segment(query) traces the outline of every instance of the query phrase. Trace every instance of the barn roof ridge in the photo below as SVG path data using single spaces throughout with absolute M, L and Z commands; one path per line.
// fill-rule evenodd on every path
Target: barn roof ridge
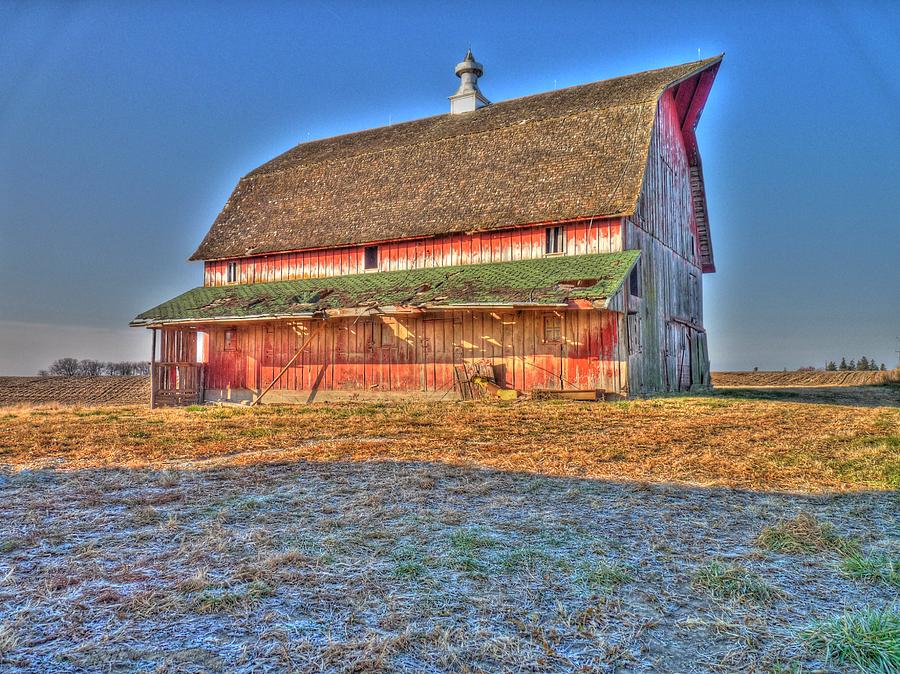
M 529 124 L 541 121 L 550 121 L 587 114 L 597 109 L 609 110 L 617 108 L 637 106 L 656 101 L 661 91 L 651 91 L 646 97 L 638 100 L 595 108 L 587 108 L 555 115 L 548 115 L 538 118 L 513 122 L 495 127 L 465 132 L 433 140 L 421 140 L 413 142 L 397 144 L 389 148 L 344 154 L 340 158 L 358 158 L 392 150 L 494 132 L 501 128 L 515 124 Z M 242 179 L 274 174 L 292 169 L 294 164 L 265 170 L 272 163 L 297 148 L 337 140 L 358 137 L 364 134 L 448 117 L 449 113 L 439 113 L 392 124 L 372 127 L 325 137 L 299 143 L 248 172 Z M 490 107 L 495 108 L 511 104 L 525 102 L 531 99 L 579 89 L 602 85 L 629 78 L 634 78 L 693 65 L 697 65 L 698 69 L 704 69 L 723 58 L 724 53 L 706 59 L 609 78 L 516 97 L 493 102 Z M 692 74 L 668 82 L 661 90 L 668 89 Z M 323 158 L 303 163 L 303 165 L 310 165 L 334 160 L 331 158 Z

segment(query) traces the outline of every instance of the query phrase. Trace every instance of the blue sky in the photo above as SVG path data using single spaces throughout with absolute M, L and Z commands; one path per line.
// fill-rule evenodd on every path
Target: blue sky
M 0 9 L 0 374 L 30 374 L 57 357 L 147 358 L 146 333 L 124 327 L 135 314 L 201 282 L 201 264 L 186 262 L 241 175 L 298 142 L 445 112 L 457 82 L 452 70 L 470 44 L 485 70 L 481 88 L 494 101 L 726 53 L 699 128 L 718 273 L 705 276 L 706 316 L 713 369 L 791 368 L 865 354 L 890 364 L 897 361 L 900 309 L 900 3 L 607 3 L 310 3 L 5 2 Z

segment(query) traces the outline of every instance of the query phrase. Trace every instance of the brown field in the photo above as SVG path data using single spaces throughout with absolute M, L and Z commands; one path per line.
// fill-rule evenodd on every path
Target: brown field
M 866 371 L 802 371 L 712 372 L 713 385 L 717 387 L 800 387 L 857 386 L 878 385 L 890 382 L 900 382 L 900 369 L 886 372 Z
M 0 377 L 0 406 L 53 403 L 71 405 L 133 405 L 149 402 L 150 390 L 149 376 L 99 376 L 97 377 Z
M 900 575 L 900 411 L 897 387 L 865 387 L 848 400 L 840 393 L 732 392 L 604 404 L 562 402 L 321 404 L 298 407 L 205 407 L 156 411 L 134 407 L 8 407 L 0 410 L 0 660 L 3 672 L 155 671 L 160 672 L 497 672 L 761 672 L 858 671 L 853 665 L 825 660 L 825 650 L 803 631 L 818 621 L 868 608 L 896 617 Z

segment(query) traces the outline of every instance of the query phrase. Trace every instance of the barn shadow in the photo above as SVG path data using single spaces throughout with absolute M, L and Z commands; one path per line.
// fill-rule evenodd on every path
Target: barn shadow
M 301 620 L 310 656 L 353 647 L 371 631 L 396 636 L 420 620 L 439 620 L 472 644 L 468 620 L 502 626 L 527 617 L 521 603 L 535 600 L 548 621 L 561 611 L 575 613 L 600 602 L 611 615 L 603 638 L 625 639 L 635 612 L 653 617 L 637 646 L 665 644 L 666 657 L 697 658 L 696 643 L 660 610 L 660 602 L 678 602 L 699 614 L 723 609 L 694 585 L 697 569 L 718 560 L 738 561 L 778 575 L 778 586 L 800 593 L 821 612 L 839 611 L 846 602 L 887 601 L 885 591 L 865 585 L 850 587 L 830 570 L 830 555 L 797 566 L 788 556 L 762 557 L 754 541 L 764 527 L 804 512 L 833 525 L 840 534 L 877 547 L 889 540 L 897 519 L 895 493 L 809 494 L 558 476 L 425 461 L 312 461 L 304 459 L 238 464 L 168 466 L 161 470 L 116 468 L 71 470 L 57 468 L 0 474 L 5 517 L 0 520 L 0 541 L 10 542 L 1 561 L 16 565 L 23 589 L 6 607 L 29 612 L 17 658 L 41 672 L 44 654 L 65 654 L 89 670 L 113 662 L 132 671 L 163 668 L 173 653 L 210 671 L 236 671 L 247 653 L 226 644 L 255 644 L 248 654 L 277 670 L 275 629 L 290 632 Z M 75 636 L 36 589 L 61 586 L 76 602 L 83 626 Z M 596 568 L 613 575 L 615 586 L 585 591 L 573 589 L 584 569 Z M 379 610 L 359 610 L 366 592 L 391 606 L 392 623 L 381 622 Z M 424 657 L 416 641 L 397 637 L 397 657 Z M 580 637 L 562 622 L 549 625 L 574 644 Z M 110 611 L 115 610 L 116 641 L 103 639 Z M 706 633 L 705 655 L 728 650 Z M 479 638 L 508 638 L 501 626 L 476 633 Z M 238 618 L 216 602 L 241 602 Z M 775 646 L 760 638 L 752 647 L 761 651 Z M 814 598 L 807 592 L 812 583 L 822 586 Z M 52 648 L 30 648 L 52 639 Z M 498 660 L 492 670 L 510 669 Z M 89 652 L 78 646 L 92 638 Z M 540 592 L 522 590 L 534 582 Z

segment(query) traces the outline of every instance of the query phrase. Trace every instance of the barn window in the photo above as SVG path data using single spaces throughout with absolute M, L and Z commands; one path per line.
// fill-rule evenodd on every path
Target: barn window
M 237 268 L 237 262 L 228 262 L 226 270 L 226 283 L 236 283 L 238 279 Z
M 555 314 L 551 316 L 545 316 L 543 320 L 544 338 L 544 343 L 553 343 L 561 341 L 561 318 Z
M 640 272 L 639 265 L 635 264 L 630 274 L 629 281 L 630 294 L 636 297 L 642 297 L 641 277 Z
M 369 270 L 373 270 L 378 268 L 378 246 L 366 246 L 364 252 L 364 269 Z
M 227 329 L 224 333 L 223 351 L 237 351 L 237 331 L 234 329 Z
M 546 228 L 545 233 L 545 254 L 559 254 L 564 252 L 564 228 L 560 226 Z

